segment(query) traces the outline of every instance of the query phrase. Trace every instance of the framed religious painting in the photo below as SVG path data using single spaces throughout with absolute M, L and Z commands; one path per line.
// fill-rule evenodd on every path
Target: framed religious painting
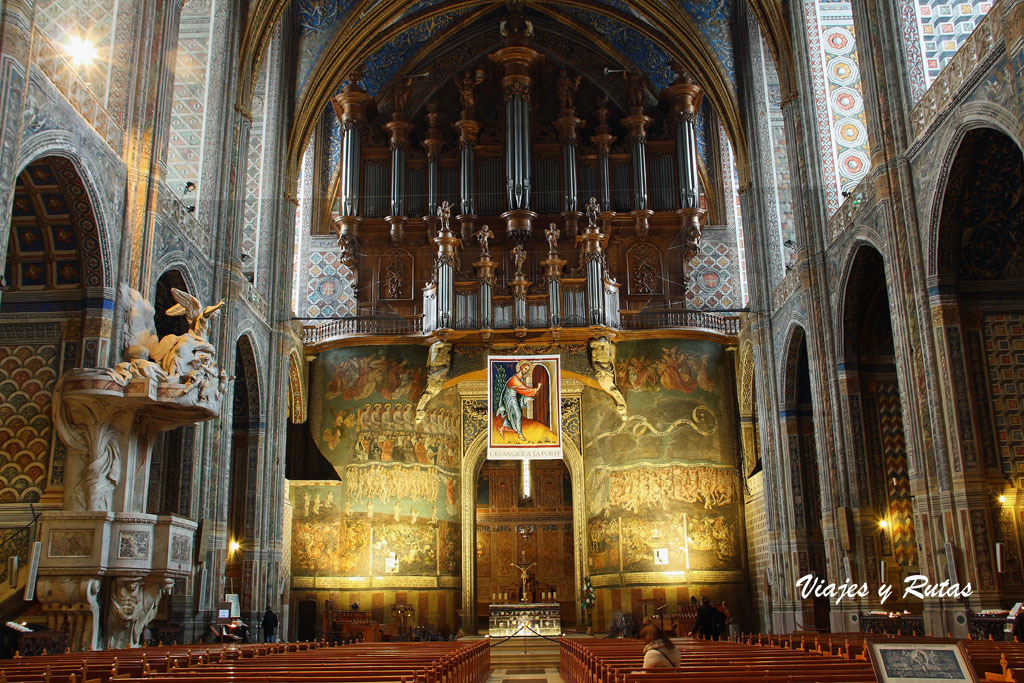
M 940 638 L 868 638 L 866 648 L 877 679 L 881 683 L 979 683 L 960 644 L 953 640 Z
M 488 459 L 562 459 L 562 439 L 560 419 L 560 355 L 488 356 L 488 449 Z

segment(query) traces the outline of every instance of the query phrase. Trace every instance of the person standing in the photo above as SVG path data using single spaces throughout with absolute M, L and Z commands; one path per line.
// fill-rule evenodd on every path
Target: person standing
M 701 604 L 697 611 L 697 616 L 692 635 L 699 638 L 719 640 L 720 626 L 722 614 L 715 607 L 710 604 L 710 600 L 706 596 L 701 598 Z
M 278 625 L 278 618 L 269 605 L 268 605 L 262 619 L 262 627 L 265 643 L 273 643 Z

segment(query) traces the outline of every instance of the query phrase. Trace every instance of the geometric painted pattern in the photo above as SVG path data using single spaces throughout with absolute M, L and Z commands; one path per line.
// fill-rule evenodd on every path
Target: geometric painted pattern
M 39 500 L 45 485 L 51 441 L 54 437 L 50 415 L 52 394 L 58 372 L 58 350 L 54 344 L 29 346 L 25 345 L 0 346 L 0 503 L 35 502 Z
M 167 162 L 167 183 L 175 191 L 181 191 L 186 182 L 200 183 L 203 128 L 206 102 L 207 72 L 210 54 L 211 0 L 189 0 L 182 9 L 176 57 Z M 187 203 L 199 205 L 194 194 Z
M 72 38 L 79 37 L 90 40 L 97 51 L 97 57 L 89 67 L 77 67 L 77 71 L 89 89 L 101 103 L 107 103 L 107 90 L 111 64 L 110 60 L 114 46 L 115 24 L 118 14 L 115 10 L 116 4 L 110 0 L 40 0 L 36 5 L 36 27 L 60 48 L 67 46 Z
M 889 527 L 893 546 L 893 556 L 898 565 L 905 567 L 917 566 L 917 550 L 913 520 L 913 508 L 898 386 L 895 382 L 885 382 L 878 385 L 877 404 L 882 451 L 885 473 L 885 484 L 888 502 Z
M 845 2 L 818 2 L 825 81 L 835 167 L 839 191 L 852 191 L 870 169 L 867 131 L 854 31 L 851 3 Z
M 765 79 L 775 181 L 778 204 L 778 215 L 781 231 L 783 264 L 792 267 L 796 261 L 796 248 L 785 246 L 786 240 L 795 245 L 796 235 L 785 127 L 781 105 L 782 98 L 781 87 L 775 64 L 762 37 L 762 52 L 765 56 L 763 61 Z
M 849 1 L 804 0 L 804 12 L 807 28 L 808 52 L 824 181 L 824 192 L 829 216 L 835 213 L 842 202 L 841 192 L 853 189 L 870 169 L 863 101 L 853 28 L 852 9 Z
M 741 306 L 747 305 L 748 297 L 744 235 L 742 215 L 738 190 L 738 173 L 731 144 L 723 126 L 719 125 L 719 150 L 722 166 L 723 190 L 726 218 L 726 222 L 730 229 L 735 232 L 736 240 L 736 249 L 738 257 L 738 271 L 740 286 L 740 299 L 737 303 Z
M 923 50 L 926 81 L 929 86 L 992 7 L 993 3 L 989 0 L 965 0 L 961 2 L 949 2 L 949 0 L 918 0 L 918 16 Z
M 308 306 L 306 316 L 313 318 L 337 318 L 357 315 L 357 300 L 355 289 L 354 275 L 351 269 L 341 263 L 339 250 L 335 248 L 328 250 L 310 250 L 308 267 L 309 271 L 307 288 Z
M 735 272 L 737 264 L 729 244 L 702 239 L 699 252 L 691 263 L 690 286 L 687 292 L 687 306 L 696 309 L 727 309 L 739 306 L 742 295 L 737 286 L 738 282 Z
M 995 432 L 1004 473 L 1015 479 L 1024 475 L 1024 391 L 1024 315 L 1012 313 L 986 315 L 983 321 L 984 341 L 987 360 L 990 398 Z
M 84 286 L 94 287 L 102 285 L 102 268 L 96 223 L 86 190 L 72 163 L 61 157 L 46 157 L 28 166 L 17 178 L 12 213 L 11 230 L 4 279 L 10 291 L 63 290 L 78 291 Z
M 254 87 L 245 180 L 245 194 L 243 214 L 243 225 L 241 251 L 248 258 L 244 261 L 243 268 L 248 274 L 254 272 L 259 257 L 258 250 L 262 177 L 263 164 L 265 106 L 268 77 L 267 60 L 263 59 L 263 66 Z

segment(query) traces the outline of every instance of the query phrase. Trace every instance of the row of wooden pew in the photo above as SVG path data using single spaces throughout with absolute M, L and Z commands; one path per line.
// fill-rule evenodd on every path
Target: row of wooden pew
M 609 639 L 561 639 L 560 672 L 566 683 L 667 683 L 671 681 L 707 681 L 715 683 L 869 683 L 877 681 L 867 651 L 865 634 L 855 633 L 771 636 L 743 636 L 736 642 L 674 639 L 682 657 L 680 667 L 643 670 L 643 643 L 635 640 Z M 980 681 L 1024 681 L 1024 644 L 997 641 L 963 640 L 967 658 Z
M 469 642 L 377 643 L 330 646 L 318 643 L 298 643 L 258 645 L 169 646 L 56 655 L 0 660 L 0 683 L 275 683 L 279 682 L 322 683 L 483 683 L 490 670 L 490 656 L 487 640 Z
M 1010 642 L 967 638 L 959 641 L 964 647 L 967 659 L 979 681 L 1005 681 L 1024 682 L 1024 645 L 1016 640 Z M 866 643 L 868 638 L 884 638 L 885 636 L 857 633 L 841 633 L 837 634 L 793 634 L 777 635 L 753 634 L 740 636 L 739 643 L 801 650 L 823 654 L 829 653 L 848 658 L 858 658 L 867 660 Z M 936 639 L 930 637 L 919 639 L 923 642 Z M 944 642 L 950 642 L 952 638 L 947 638 Z

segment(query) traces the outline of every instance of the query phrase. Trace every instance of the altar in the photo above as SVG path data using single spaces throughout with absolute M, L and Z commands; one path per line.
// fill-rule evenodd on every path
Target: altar
M 561 636 L 560 608 L 558 603 L 522 603 L 520 604 L 491 604 L 489 614 L 489 637 L 530 636 Z

